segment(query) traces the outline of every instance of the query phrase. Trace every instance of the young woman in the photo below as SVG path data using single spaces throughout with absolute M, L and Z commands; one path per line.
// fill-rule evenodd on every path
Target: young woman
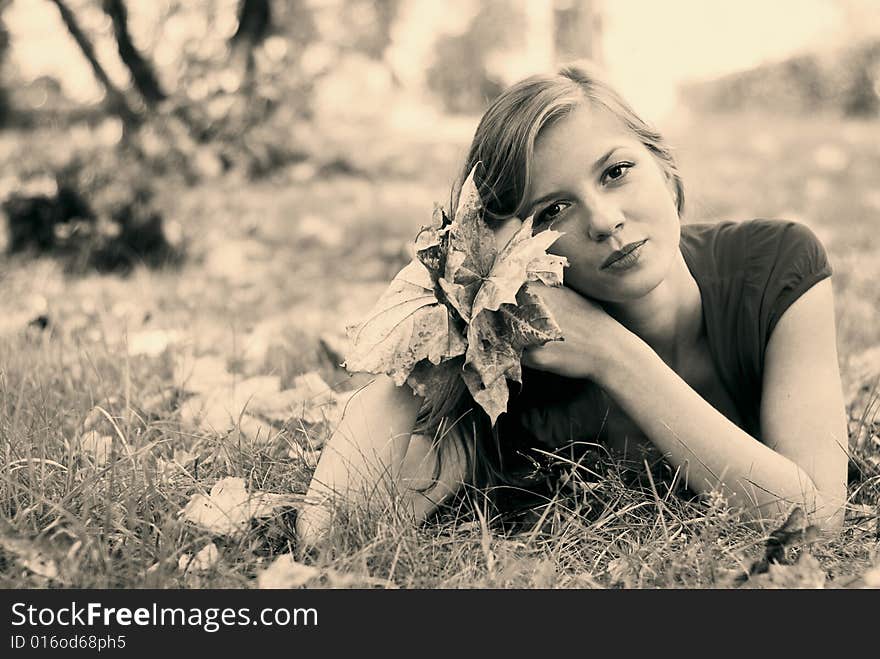
M 526 216 L 534 215 L 535 232 L 551 228 L 564 233 L 548 251 L 568 258 L 563 287 L 541 287 L 540 293 L 563 332 L 564 339 L 525 351 L 522 388 L 512 391 L 508 409 L 493 432 L 482 412 L 461 387 L 431 409 L 408 388 L 381 376 L 353 397 L 338 429 L 323 452 L 298 521 L 300 539 L 308 545 L 326 532 L 332 496 L 355 498 L 394 486 L 417 520 L 425 517 L 464 483 L 481 486 L 514 478 L 515 454 L 531 446 L 549 451 L 573 442 L 599 442 L 614 450 L 630 451 L 645 446 L 658 450 L 694 493 L 719 492 L 755 519 L 776 518 L 796 504 L 806 509 L 814 523 L 833 530 L 841 526 L 846 495 L 847 434 L 837 357 L 830 268 L 823 247 L 806 227 L 792 222 L 764 220 L 682 225 L 683 185 L 671 153 L 662 137 L 638 117 L 617 93 L 586 67 L 573 64 L 552 75 L 531 77 L 508 89 L 492 103 L 479 124 L 456 188 L 478 162 L 475 178 L 489 224 L 502 245 Z

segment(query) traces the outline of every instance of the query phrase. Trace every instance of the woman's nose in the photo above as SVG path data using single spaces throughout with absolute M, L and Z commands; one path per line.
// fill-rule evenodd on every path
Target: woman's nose
M 601 206 L 592 208 L 587 219 L 587 234 L 590 239 L 597 242 L 603 242 L 619 232 L 624 226 L 625 222 L 622 214 L 618 208 L 606 206 Z

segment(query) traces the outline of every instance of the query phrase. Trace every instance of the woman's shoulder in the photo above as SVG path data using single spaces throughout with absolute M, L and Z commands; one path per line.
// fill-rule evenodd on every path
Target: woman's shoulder
M 763 272 L 768 276 L 782 273 L 792 268 L 815 267 L 823 268 L 828 263 L 824 247 L 814 233 L 807 225 L 794 220 L 757 218 L 739 222 L 731 221 L 691 223 L 682 226 L 681 246 L 689 261 L 710 266 L 710 270 L 717 275 L 727 272 L 756 275 Z

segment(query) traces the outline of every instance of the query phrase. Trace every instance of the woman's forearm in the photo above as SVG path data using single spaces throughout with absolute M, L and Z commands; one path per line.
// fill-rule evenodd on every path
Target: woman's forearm
M 763 444 L 736 425 L 704 399 L 676 373 L 641 339 L 633 333 L 623 330 L 593 369 L 594 377 L 681 474 L 688 486 L 697 493 L 706 493 L 719 488 L 732 505 L 743 508 L 755 518 L 764 518 L 784 512 L 794 503 L 804 506 L 821 523 L 831 526 L 839 525 L 840 502 L 827 502 L 806 472 L 791 460 Z
M 398 472 L 407 452 L 414 423 L 421 401 L 406 387 L 397 387 L 386 376 L 379 376 L 376 380 L 354 394 L 347 404 L 341 421 L 323 450 L 310 484 L 304 505 L 298 516 L 298 536 L 308 544 L 326 532 L 333 500 L 384 503 L 396 484 Z

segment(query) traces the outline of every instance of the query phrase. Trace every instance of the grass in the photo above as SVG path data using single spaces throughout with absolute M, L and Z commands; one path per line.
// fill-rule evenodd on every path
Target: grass
M 114 588 L 252 587 L 274 556 L 294 550 L 293 511 L 256 522 L 236 539 L 220 537 L 182 519 L 180 513 L 192 496 L 227 476 L 243 477 L 251 489 L 304 494 L 317 455 L 312 448 L 326 439 L 327 428 L 289 427 L 273 442 L 254 441 L 237 429 L 221 434 L 194 430 L 182 421 L 173 360 L 187 351 L 217 355 L 242 376 L 276 374 L 287 388 L 298 374 L 315 371 L 341 391 L 360 384 L 337 367 L 321 341 L 370 306 L 389 278 L 408 260 L 406 244 L 429 215 L 432 200 L 445 198 L 457 150 L 423 149 L 425 168 L 371 179 L 346 176 L 297 183 L 284 177 L 256 184 L 226 179 L 187 190 L 169 181 L 163 188 L 163 206 L 183 233 L 191 258 L 181 269 L 137 270 L 129 277 L 67 276 L 48 258 L 0 261 L 0 298 L 7 301 L 0 327 L 0 585 L 7 588 L 52 586 Z M 307 586 L 359 585 L 385 584 L 404 588 L 491 587 L 728 587 L 762 555 L 771 528 L 752 528 L 715 498 L 696 500 L 681 496 L 670 473 L 634 482 L 630 470 L 601 456 L 587 468 L 559 460 L 532 513 L 498 515 L 485 506 L 480 492 L 470 492 L 428 524 L 413 528 L 393 505 L 382 513 L 343 509 L 325 551 L 311 559 L 322 575 Z M 834 266 L 840 360 L 847 398 L 853 460 L 848 517 L 843 534 L 814 541 L 809 548 L 830 584 L 842 584 L 878 563 L 880 471 L 877 363 L 870 350 L 879 346 L 880 200 L 871 180 L 880 165 L 875 124 L 821 118 L 693 117 L 671 131 L 688 188 L 688 221 L 787 216 L 807 223 L 826 243 Z M 126 347 L 145 330 L 177 330 L 177 339 L 155 356 L 132 354 Z M 110 458 L 102 465 L 82 446 L 86 421 L 113 441 Z M 218 546 L 220 559 L 204 572 L 178 564 L 212 541 Z M 24 328 L 37 309 L 50 317 L 48 329 Z

